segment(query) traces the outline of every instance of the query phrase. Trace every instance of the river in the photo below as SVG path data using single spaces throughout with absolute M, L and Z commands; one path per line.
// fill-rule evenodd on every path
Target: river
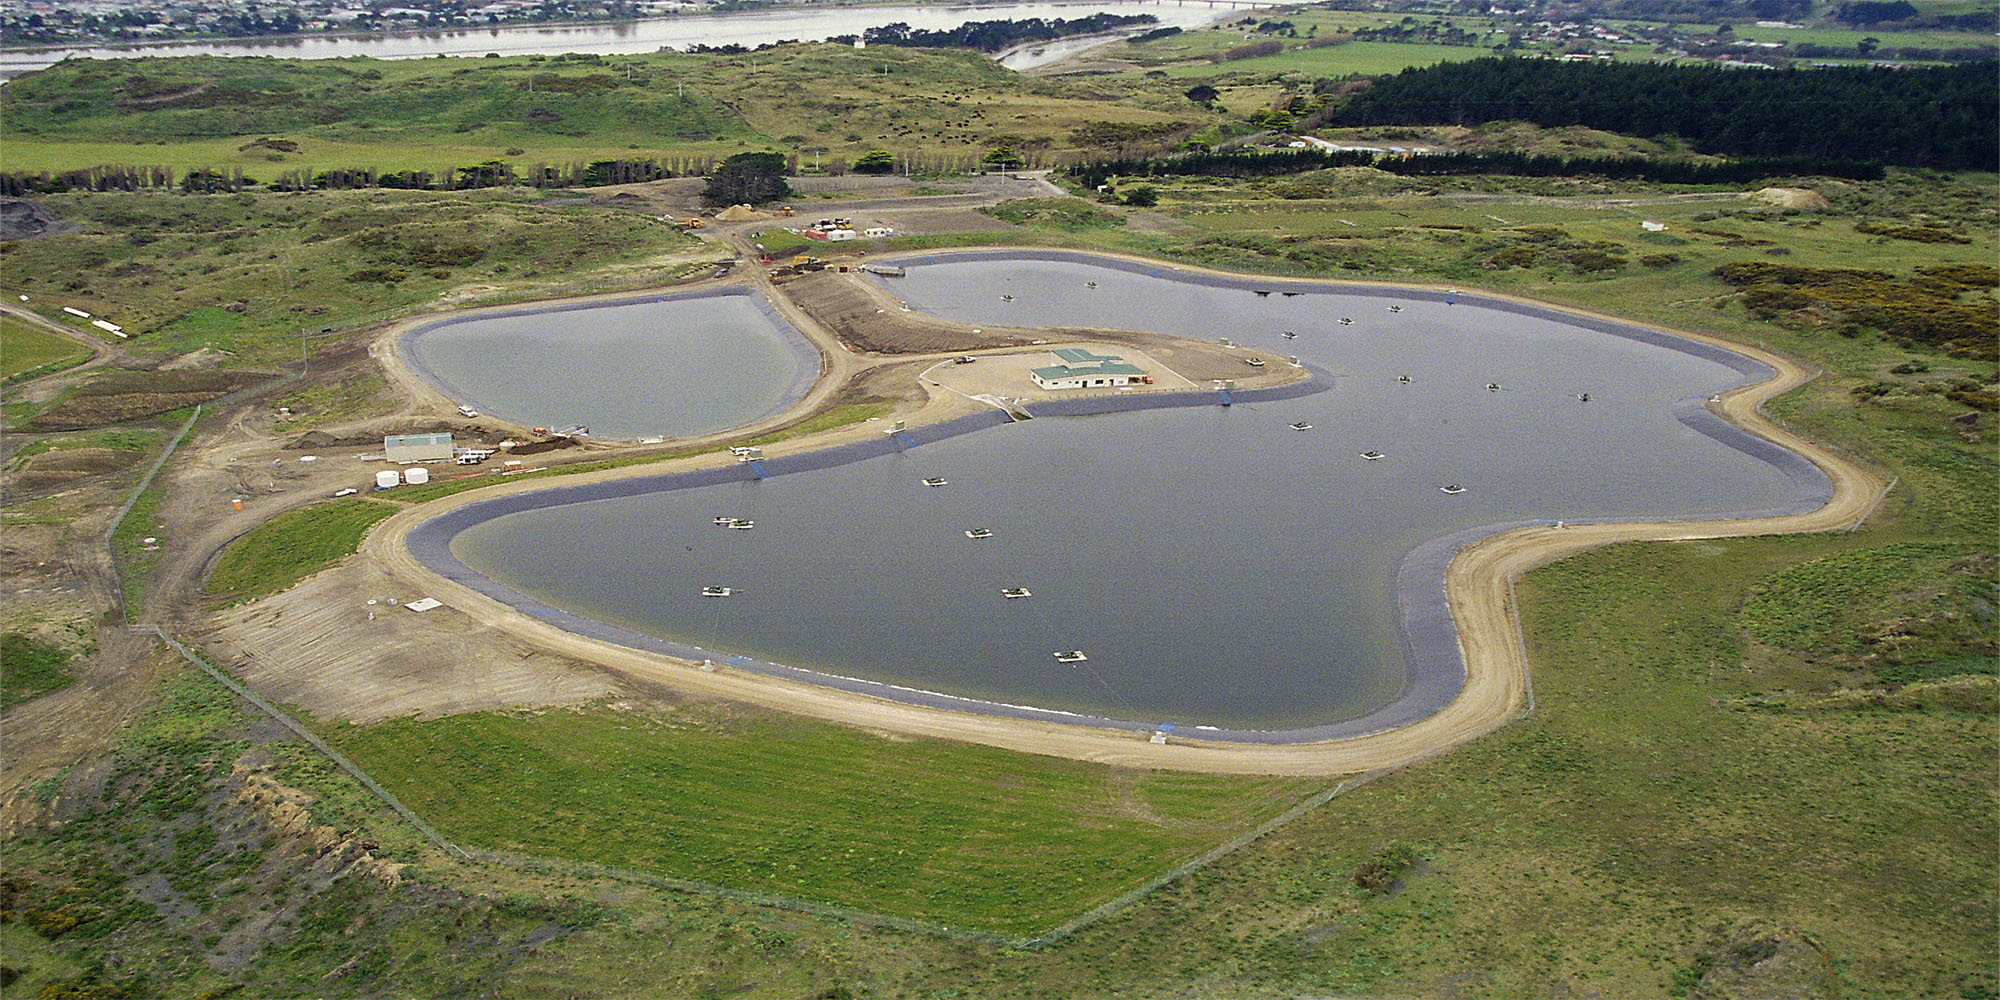
M 573 53 L 627 54 L 735 44 L 753 47 L 787 40 L 818 41 L 902 21 L 917 29 L 942 30 L 973 21 L 1078 18 L 1099 12 L 1155 15 L 1160 23 L 1139 30 L 1171 26 L 1195 28 L 1236 12 L 1236 8 L 1211 5 L 1203 0 L 1154 0 L 1150 2 L 1111 1 L 1080 3 L 1039 2 L 967 5 L 907 5 L 780 8 L 727 14 L 690 15 L 601 24 L 519 25 L 412 33 L 322 35 L 101 46 L 80 46 L 0 50 L 0 80 L 39 70 L 67 58 L 134 58 L 208 55 L 327 59 L 361 56 L 389 59 Z M 1063 41 L 1019 48 L 1003 55 L 1002 64 L 1018 71 L 1051 62 L 1087 46 Z

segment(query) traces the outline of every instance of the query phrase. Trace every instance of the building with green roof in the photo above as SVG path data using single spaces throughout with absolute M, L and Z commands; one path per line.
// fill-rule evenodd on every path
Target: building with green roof
M 1117 356 L 1100 355 L 1081 348 L 1058 348 L 1052 350 L 1061 363 L 1031 369 L 1031 376 L 1036 385 L 1045 390 L 1092 388 L 1109 388 L 1139 384 L 1145 380 L 1145 371 Z

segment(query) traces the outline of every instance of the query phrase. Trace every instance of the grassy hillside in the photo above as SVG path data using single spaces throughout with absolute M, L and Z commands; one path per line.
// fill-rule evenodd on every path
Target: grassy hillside
M 126 350 L 163 356 L 211 347 L 233 356 L 232 364 L 270 364 L 298 359 L 302 333 L 363 322 L 446 298 L 477 298 L 510 287 L 555 287 L 583 278 L 664 280 L 692 260 L 713 257 L 697 241 L 662 223 L 630 213 L 569 205 L 543 205 L 535 194 L 516 190 L 453 194 L 375 190 L 302 194 L 180 195 L 140 193 L 52 196 L 43 202 L 84 228 L 79 234 L 0 245 L 10 280 L 45 317 L 89 329 L 60 310 L 66 304 L 112 319 L 131 333 Z
M 0 121 L 10 171 L 56 171 L 103 165 L 239 168 L 260 182 L 289 171 L 346 168 L 441 171 L 498 158 L 518 170 L 603 158 L 717 156 L 767 147 L 801 155 L 801 163 L 847 162 L 873 148 L 973 164 L 993 146 L 1009 145 L 1028 155 L 1051 155 L 1114 143 L 1129 132 L 1171 132 L 1215 117 L 1163 82 L 1134 79 L 1107 92 L 1101 83 L 1028 82 L 974 52 L 814 45 L 786 46 L 745 56 L 677 54 L 530 56 L 480 60 L 318 61 L 221 58 L 69 61 L 9 83 Z
M 290 60 L 219 58 L 69 61 L 9 83 L 4 107 L 10 170 L 56 169 L 104 163 L 175 166 L 240 166 L 263 180 L 290 166 L 417 168 L 436 170 L 528 149 L 523 164 L 629 154 L 632 147 L 718 150 L 754 134 L 742 119 L 713 95 L 660 80 L 658 65 L 631 72 L 645 58 L 572 55 L 491 60 Z
M 369 527 L 396 512 L 394 506 L 355 497 L 316 505 L 278 515 L 238 539 L 222 552 L 205 584 L 206 591 L 238 601 L 252 599 L 281 591 L 354 551 Z

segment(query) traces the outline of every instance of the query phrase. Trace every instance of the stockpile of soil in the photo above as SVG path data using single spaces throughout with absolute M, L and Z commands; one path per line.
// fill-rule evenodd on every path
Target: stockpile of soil
M 518 456 L 538 454 L 575 447 L 580 443 L 575 439 L 564 437 L 546 440 L 529 442 L 522 444 L 518 444 L 508 451 L 507 454 Z
M 46 235 L 57 235 L 78 231 L 80 226 L 61 219 L 48 209 L 23 198 L 0 198 L 0 240 L 21 240 Z
M 918 375 L 930 362 L 907 362 L 870 368 L 853 375 L 836 393 L 831 402 L 836 405 L 857 403 L 900 402 L 912 405 L 922 404 L 925 394 L 918 381 Z

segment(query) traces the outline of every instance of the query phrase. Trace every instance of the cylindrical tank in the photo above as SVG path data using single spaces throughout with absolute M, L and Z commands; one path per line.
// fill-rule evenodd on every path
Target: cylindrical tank
M 399 474 L 393 470 L 383 470 L 376 473 L 376 488 L 381 489 L 386 489 L 398 486 L 400 482 Z
M 419 485 L 427 483 L 430 477 L 427 468 L 421 467 L 413 467 L 404 471 L 404 481 L 410 485 Z

